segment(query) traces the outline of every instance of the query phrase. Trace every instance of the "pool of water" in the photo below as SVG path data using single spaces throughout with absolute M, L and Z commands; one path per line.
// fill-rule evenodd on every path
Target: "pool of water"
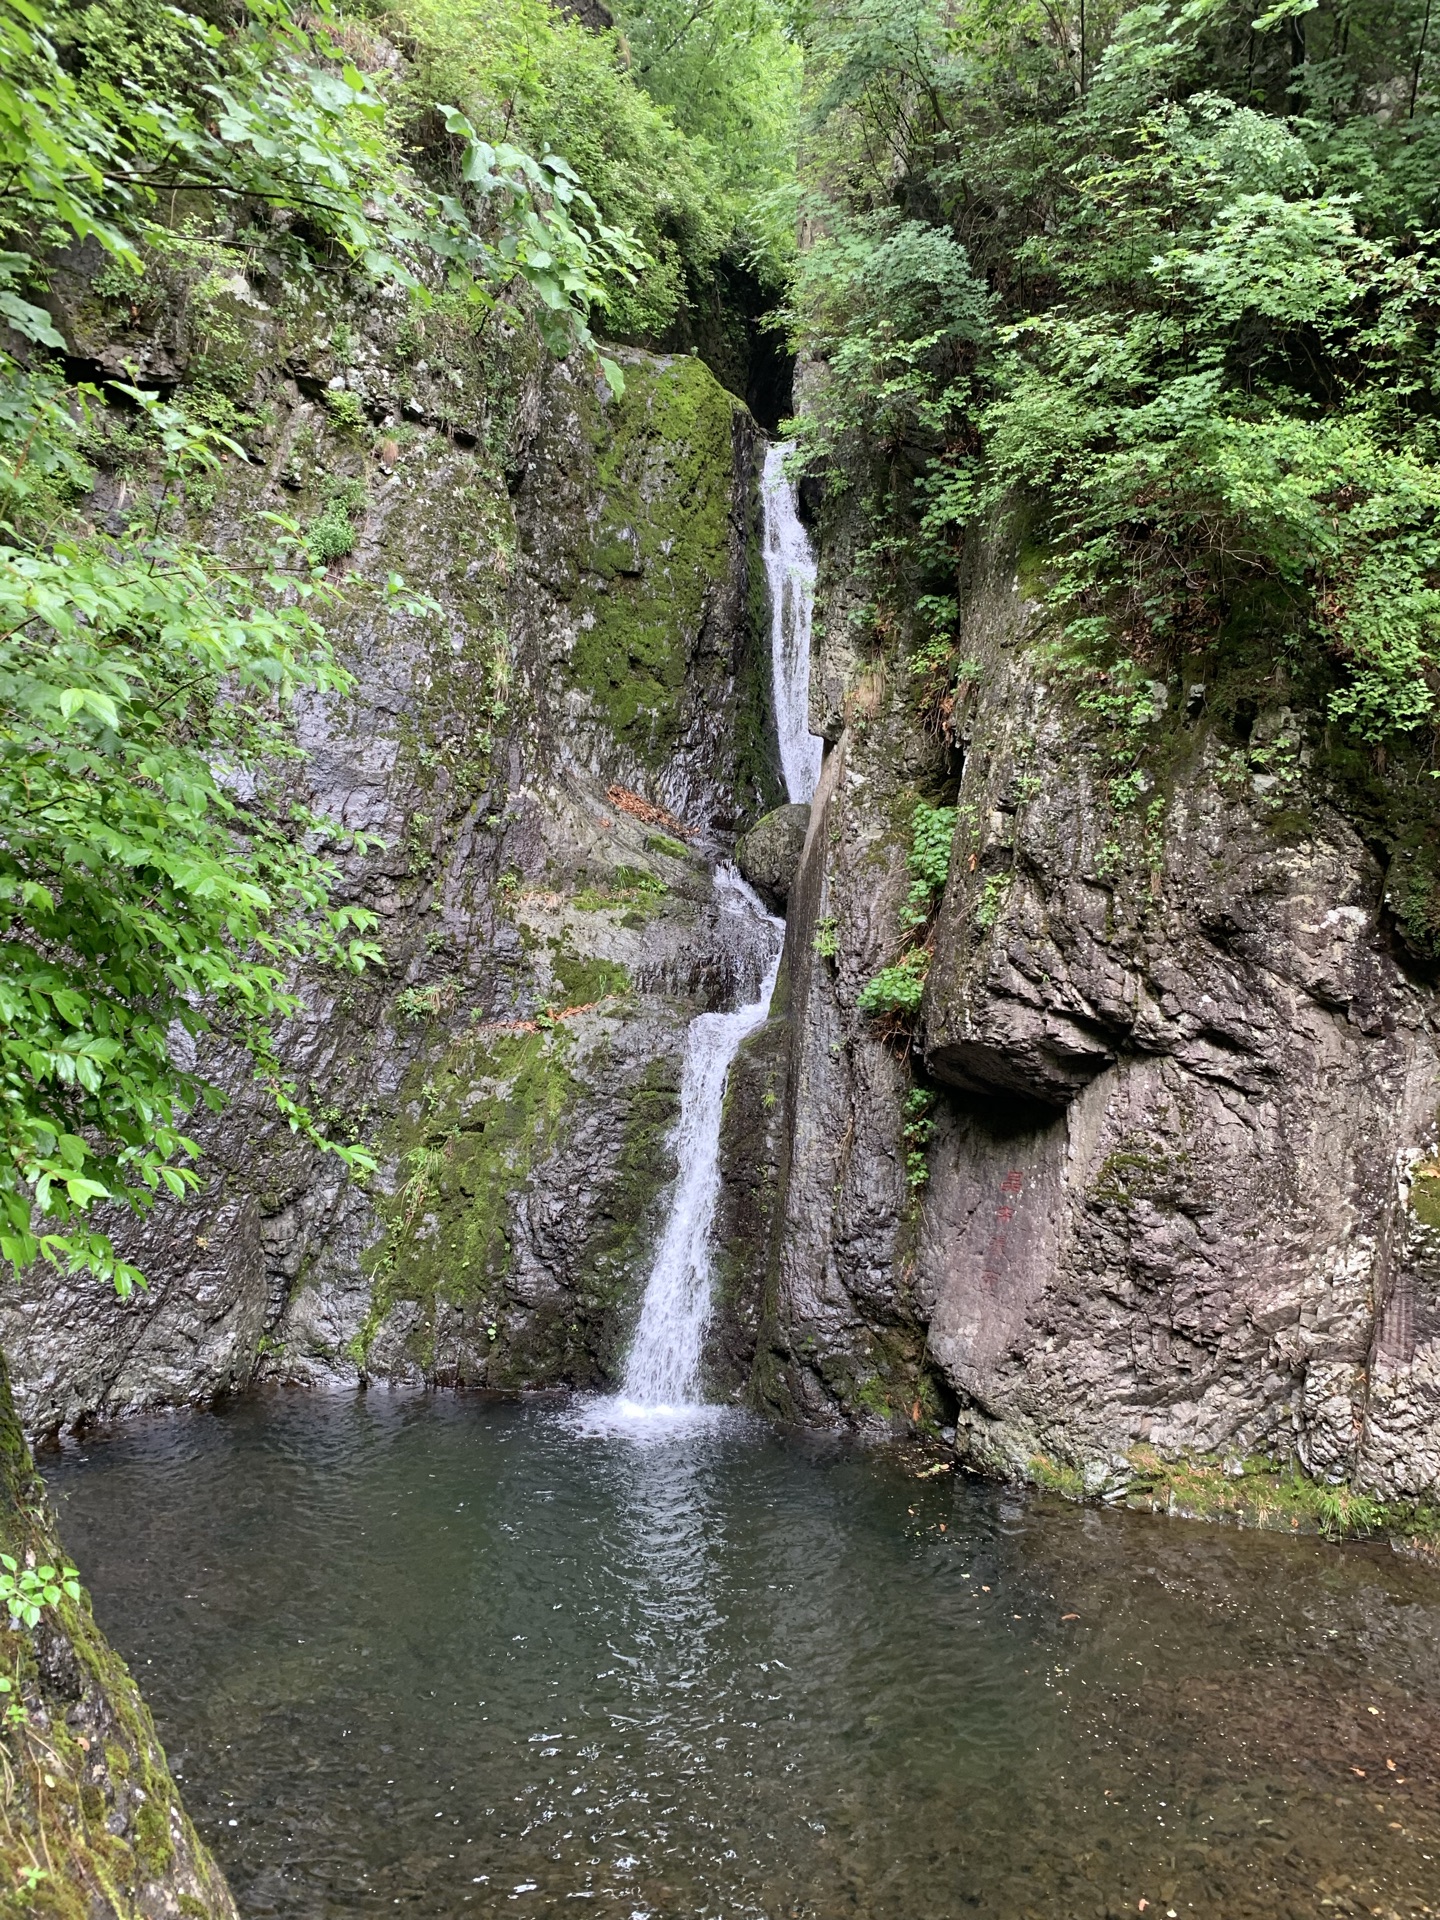
M 1248 1534 L 1029 1499 L 943 1474 L 922 1480 L 896 1456 L 724 1423 L 637 1439 L 546 1406 L 376 1393 L 352 1397 L 276 1394 L 120 1429 L 41 1460 L 101 1623 L 135 1667 L 198 1822 L 248 1916 L 584 1914 L 615 1920 L 920 1920 L 1127 1915 L 1291 1916 L 1440 1913 L 1440 1578 L 1381 1549 Z

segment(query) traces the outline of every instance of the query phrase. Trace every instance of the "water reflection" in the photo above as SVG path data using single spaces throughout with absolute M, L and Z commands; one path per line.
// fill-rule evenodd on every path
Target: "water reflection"
M 1255 1916 L 1432 1912 L 1440 1866 L 1440 1590 L 1432 1577 L 1387 1555 L 1023 1503 L 984 1487 L 912 1480 L 892 1461 L 824 1443 L 791 1444 L 738 1420 L 701 1423 L 641 1443 L 583 1431 L 554 1411 L 373 1394 L 353 1401 L 283 1396 L 129 1430 L 48 1465 L 67 1531 L 106 1626 L 136 1664 L 195 1812 L 251 1917 L 581 1911 L 627 1917 L 912 1920 L 979 1912 L 999 1920 L 1146 1911 Z

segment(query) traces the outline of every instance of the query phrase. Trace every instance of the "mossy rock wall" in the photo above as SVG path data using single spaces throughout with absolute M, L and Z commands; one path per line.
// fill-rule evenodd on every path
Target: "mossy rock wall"
M 5 1920 L 160 1920 L 183 1914 L 198 1920 L 237 1920 L 237 1911 L 222 1875 L 187 1817 L 148 1712 L 132 1678 L 95 1623 L 88 1598 L 44 1608 L 36 1627 L 0 1626 L 0 1669 L 10 1684 L 0 1716 L 0 1912 Z M 0 1549 L 25 1566 L 64 1564 L 64 1550 L 14 1411 L 7 1374 L 0 1362 Z
M 841 499 L 823 532 L 816 683 L 831 740 L 808 857 L 791 900 L 787 954 L 792 1020 L 778 1252 L 759 1341 L 753 1392 L 780 1412 L 947 1429 L 976 1468 L 1022 1479 L 1047 1471 L 1118 1498 L 1136 1484 L 1135 1449 L 1161 1462 L 1266 1460 L 1333 1499 L 1409 1514 L 1440 1498 L 1440 1269 L 1427 1182 L 1436 1154 L 1440 1069 L 1434 988 L 1393 916 L 1394 879 L 1322 752 L 1303 686 L 1272 679 L 1239 723 L 1231 655 L 1150 689 L 1124 741 L 1061 670 L 1011 528 L 999 523 L 974 543 L 956 644 L 968 663 L 946 734 L 922 713 L 903 632 L 868 636 L 853 612 L 855 520 Z M 918 800 L 956 809 L 947 887 L 919 936 L 905 927 L 910 821 Z M 921 939 L 926 990 L 914 1018 L 876 1021 L 858 1011 L 865 984 Z M 905 1128 L 913 1091 L 932 1099 L 918 1166 Z
M 0 1328 L 25 1420 L 36 1428 L 211 1395 L 258 1381 L 463 1380 L 508 1387 L 607 1380 L 618 1371 L 672 1170 L 666 1146 L 688 1018 L 753 986 L 758 964 L 715 907 L 710 872 L 738 829 L 778 797 L 758 535 L 758 429 L 699 359 L 621 350 L 626 393 L 616 400 L 589 361 L 553 362 L 523 328 L 490 327 L 481 341 L 459 307 L 296 284 L 254 260 L 243 283 L 222 248 L 211 259 L 197 225 L 142 307 L 96 295 L 84 248 L 58 266 L 54 302 L 82 358 L 105 366 L 119 354 L 162 370 L 179 403 L 215 417 L 249 454 L 175 508 L 194 527 L 242 549 L 265 512 L 294 514 L 343 595 L 331 628 L 355 688 L 299 708 L 296 798 L 371 841 L 345 858 L 342 894 L 376 913 L 385 963 L 359 979 L 313 978 L 280 1046 L 285 1068 L 332 1138 L 370 1143 L 381 1171 L 363 1188 L 275 1121 L 241 1069 L 216 1049 L 205 1063 L 232 1096 L 225 1114 L 198 1122 L 208 1184 L 193 1201 L 114 1226 L 153 1288 L 125 1304 L 85 1281 L 36 1273 L 0 1302 Z M 145 482 L 144 451 L 119 411 L 96 425 L 97 509 Z M 408 607 L 384 591 L 394 573 L 429 604 Z

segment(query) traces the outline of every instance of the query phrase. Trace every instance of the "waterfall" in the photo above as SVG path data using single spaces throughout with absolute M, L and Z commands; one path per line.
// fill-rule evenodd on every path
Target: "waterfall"
M 670 1213 L 653 1263 L 626 1372 L 622 1398 L 638 1408 L 668 1411 L 694 1404 L 698 1392 L 701 1352 L 711 1304 L 710 1234 L 720 1186 L 719 1151 L 723 1096 L 729 1069 L 742 1040 L 765 1021 L 779 965 L 781 928 L 732 868 L 721 865 L 714 882 L 724 907 L 760 918 L 774 930 L 774 951 L 756 999 L 730 1012 L 700 1014 L 689 1025 L 682 1075 L 680 1115 L 673 1141 L 680 1169 Z
M 798 516 L 795 489 L 783 470 L 789 444 L 774 444 L 766 451 L 762 479 L 765 563 L 771 606 L 772 689 L 784 783 L 790 802 L 808 802 L 813 796 L 821 765 L 822 742 L 808 730 L 809 669 L 816 565 L 806 531 Z
M 679 1118 L 672 1142 L 680 1168 L 670 1210 L 651 1268 L 621 1391 L 616 1397 L 589 1404 L 580 1414 L 581 1427 L 590 1432 L 665 1430 L 677 1424 L 718 1416 L 720 1410 L 700 1403 L 700 1367 L 711 1306 L 710 1238 L 720 1187 L 719 1152 L 724 1093 L 731 1064 L 743 1040 L 766 1020 L 779 967 L 783 928 L 731 866 L 721 863 L 712 877 L 720 911 L 746 922 L 744 946 L 761 936 L 770 954 L 757 997 L 730 1012 L 700 1014 L 689 1023 L 683 1066 Z M 770 447 L 763 467 L 764 555 L 771 597 L 772 690 L 787 797 L 793 802 L 811 800 L 819 774 L 822 743 L 808 732 L 810 642 L 816 569 L 808 538 L 798 518 L 794 489 L 782 470 L 786 446 Z

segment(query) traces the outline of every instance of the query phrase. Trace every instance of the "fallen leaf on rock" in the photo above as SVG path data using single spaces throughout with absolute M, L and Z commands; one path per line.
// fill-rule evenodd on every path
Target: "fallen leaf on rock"
M 1081 1616 L 1077 1613 L 1068 1613 L 1061 1616 L 1062 1621 L 1071 1621 L 1078 1620 Z
M 1349 1770 L 1356 1776 L 1362 1778 L 1366 1778 L 1366 1770 L 1352 1766 Z
M 607 799 L 618 809 L 626 812 L 639 819 L 645 824 L 655 826 L 682 839 L 692 839 L 697 829 L 685 825 L 663 808 L 645 800 L 642 796 L 617 784 L 607 788 Z

